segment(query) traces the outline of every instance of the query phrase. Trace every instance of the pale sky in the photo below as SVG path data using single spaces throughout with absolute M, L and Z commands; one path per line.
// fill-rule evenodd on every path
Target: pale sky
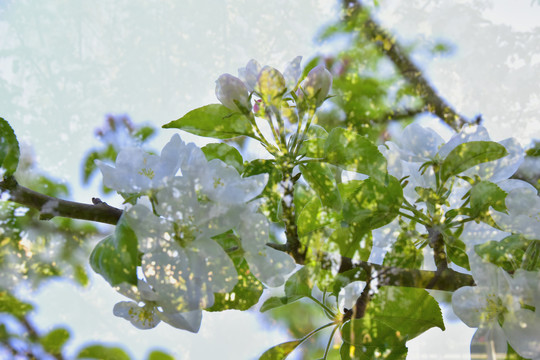
M 86 202 L 99 193 L 97 180 L 88 188 L 80 187 L 80 161 L 88 149 L 99 144 L 92 134 L 108 113 L 128 113 L 134 122 L 147 122 L 159 127 L 196 107 L 216 102 L 214 91 L 216 77 L 225 72 L 234 74 L 252 58 L 280 69 L 298 54 L 308 58 L 328 48 L 333 44 L 315 44 L 313 40 L 319 28 L 337 17 L 335 1 L 190 0 L 150 2 L 140 0 L 104 1 L 37 1 L 7 1 L 0 4 L 0 115 L 10 122 L 20 141 L 32 144 L 40 167 L 56 178 L 63 179 L 73 186 L 76 200 Z M 540 32 L 535 27 L 540 17 L 540 5 L 528 0 L 419 1 L 381 0 L 377 17 L 407 44 L 425 44 L 444 39 L 455 49 L 449 56 L 429 58 L 416 53 L 415 58 L 422 65 L 433 84 L 457 110 L 469 117 L 482 113 L 492 138 L 498 140 L 515 135 L 525 146 L 532 137 L 540 138 L 540 68 Z M 253 359 L 267 347 L 289 339 L 286 334 L 268 326 L 255 315 L 229 312 L 204 317 L 200 334 L 193 335 L 160 325 L 157 329 L 143 332 L 134 328 L 127 322 L 112 315 L 113 304 L 123 298 L 96 278 L 91 288 L 83 291 L 64 282 L 44 287 L 35 299 L 42 307 L 35 321 L 43 328 L 67 321 L 76 336 L 70 343 L 70 350 L 91 339 L 122 341 L 136 359 L 141 359 L 150 345 L 170 349 L 180 359 L 211 359 L 215 347 L 223 359 Z M 409 359 L 441 358 L 436 354 L 452 345 L 452 359 L 468 358 L 469 343 L 473 330 L 456 324 L 445 333 L 435 329 L 409 343 Z M 159 150 L 175 131 L 163 129 L 153 144 Z M 195 137 L 182 135 L 188 142 Z

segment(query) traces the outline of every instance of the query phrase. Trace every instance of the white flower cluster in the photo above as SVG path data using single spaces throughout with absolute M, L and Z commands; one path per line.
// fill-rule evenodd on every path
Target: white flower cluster
M 497 160 L 477 165 L 461 173 L 473 179 L 492 182 L 508 194 L 505 199 L 507 212 L 500 212 L 490 208 L 490 215 L 498 228 L 472 221 L 466 222 L 460 238 L 466 245 L 473 278 L 477 286 L 460 288 L 453 293 L 452 304 L 455 314 L 470 327 L 479 327 L 471 343 L 485 345 L 480 351 L 492 360 L 507 352 L 507 342 L 520 356 L 540 360 L 540 290 L 539 273 L 520 269 L 511 276 L 501 268 L 481 260 L 474 250 L 474 246 L 492 240 L 499 241 L 512 233 L 520 234 L 529 240 L 540 240 L 540 199 L 535 188 L 526 182 L 510 179 L 522 163 L 524 155 L 522 148 L 513 138 L 500 141 L 509 154 Z M 430 212 L 425 203 L 417 202 L 420 197 L 418 188 L 437 190 L 437 180 L 434 168 L 423 164 L 440 165 L 452 150 L 462 143 L 473 141 L 491 141 L 483 126 L 468 127 L 456 134 L 446 143 L 438 134 L 417 124 L 410 124 L 396 142 L 388 142 L 378 148 L 387 157 L 389 173 L 398 178 L 408 177 L 408 183 L 404 190 L 405 199 L 419 210 Z M 391 223 L 373 231 L 374 249 L 370 259 L 381 263 L 385 252 L 384 248 L 388 249 L 400 233 L 399 223 L 397 219 Z M 468 182 L 454 178 L 452 184 L 442 184 L 451 190 L 446 203 L 440 205 L 439 213 L 429 213 L 432 219 L 442 216 L 449 210 L 458 208 L 463 205 L 464 195 L 472 188 Z M 423 225 L 416 228 L 420 232 L 427 232 Z M 434 222 L 431 226 L 441 226 Z
M 275 68 L 268 66 L 263 67 L 255 60 L 250 60 L 246 66 L 238 70 L 239 78 L 229 74 L 222 74 L 216 82 L 216 96 L 225 107 L 242 113 L 259 112 L 261 100 L 264 105 L 280 109 L 283 99 L 292 92 L 297 99 L 305 100 L 315 107 L 320 106 L 326 98 L 332 85 L 332 74 L 322 65 L 318 65 L 310 71 L 299 88 L 298 84 L 302 71 L 300 65 L 302 57 L 298 56 L 287 65 L 283 74 Z M 255 100 L 255 106 L 250 105 L 253 93 L 257 96 L 260 101 Z
M 214 293 L 227 293 L 233 289 L 238 279 L 234 264 L 225 251 L 212 237 L 233 230 L 240 239 L 240 247 L 252 273 L 267 286 L 280 286 L 295 266 L 291 256 L 266 246 L 269 239 L 268 220 L 257 212 L 259 203 L 253 199 L 261 193 L 267 183 L 267 175 L 263 174 L 242 178 L 234 168 L 217 159 L 207 161 L 203 152 L 193 144 L 186 144 L 175 134 L 159 156 L 146 154 L 142 149 L 132 148 L 119 152 L 115 168 L 99 162 L 106 186 L 123 193 L 151 194 L 153 206 L 149 207 L 141 201 L 126 211 L 127 222 L 137 235 L 139 250 L 142 254 L 140 279 L 137 287 L 124 284 L 117 290 L 135 301 L 117 303 L 113 313 L 130 321 L 138 328 L 146 329 L 154 327 L 162 320 L 180 329 L 197 332 L 200 326 L 202 310 L 214 304 Z

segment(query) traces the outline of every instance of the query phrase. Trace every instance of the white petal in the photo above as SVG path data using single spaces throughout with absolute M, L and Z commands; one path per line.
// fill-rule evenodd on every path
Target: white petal
M 528 358 L 532 358 L 540 356 L 540 316 L 536 313 L 532 311 L 524 309 L 518 311 L 511 314 L 505 315 L 505 320 L 503 326 L 504 333 L 505 333 L 509 343 L 516 352 L 523 357 Z
M 476 287 L 465 286 L 458 289 L 452 294 L 452 307 L 455 314 L 469 327 L 479 327 L 481 323 L 482 315 L 486 306 L 486 296 L 483 290 Z
M 360 296 L 366 285 L 365 281 L 355 281 L 350 283 L 340 290 L 338 298 L 338 305 L 340 310 L 343 311 L 344 308 L 350 309 L 354 308 L 357 300 Z
M 488 360 L 502 360 L 506 359 L 507 343 L 504 333 L 498 324 L 494 324 L 493 326 L 484 328 L 479 328 L 472 338 L 471 345 L 471 354 L 476 354 L 486 356 Z
M 439 150 L 439 148 L 444 142 L 441 136 L 431 129 L 423 127 L 415 123 L 412 123 L 405 128 L 400 138 L 400 143 L 402 150 L 402 159 L 406 161 L 419 162 L 423 162 L 427 160 L 435 158 Z
M 156 312 L 154 307 L 147 305 L 143 307 L 139 307 L 136 303 L 132 302 L 120 302 L 114 305 L 113 314 L 116 316 L 121 317 L 129 321 L 136 327 L 140 329 L 150 329 L 156 327 L 160 320 Z
M 300 64 L 303 56 L 297 56 L 287 65 L 283 74 L 286 82 L 287 89 L 292 90 L 297 84 L 302 71 Z
M 199 331 L 202 319 L 202 312 L 200 309 L 195 311 L 180 313 L 173 313 L 159 312 L 158 315 L 161 320 L 176 328 L 189 331 L 189 332 L 196 333 Z

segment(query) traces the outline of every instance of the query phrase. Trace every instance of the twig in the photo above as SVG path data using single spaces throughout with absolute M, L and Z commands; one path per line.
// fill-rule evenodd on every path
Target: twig
M 42 194 L 22 186 L 18 184 L 14 177 L 8 177 L 0 182 L 0 192 L 6 192 L 9 196 L 8 200 L 40 211 L 40 220 L 48 220 L 56 216 L 92 221 L 115 225 L 119 220 L 123 210 L 111 206 L 94 198 L 94 205 L 69 201 L 60 199 Z
M 424 109 L 434 114 L 450 126 L 457 131 L 469 121 L 455 111 L 434 89 L 424 76 L 422 72 L 414 63 L 407 54 L 404 48 L 397 42 L 396 38 L 377 24 L 359 1 L 355 0 L 343 0 L 346 21 L 353 19 L 360 14 L 364 14 L 367 17 L 363 24 L 362 30 L 366 37 L 375 44 L 383 54 L 385 54 L 394 64 L 403 77 L 415 88 L 417 92 L 423 99 L 426 105 Z

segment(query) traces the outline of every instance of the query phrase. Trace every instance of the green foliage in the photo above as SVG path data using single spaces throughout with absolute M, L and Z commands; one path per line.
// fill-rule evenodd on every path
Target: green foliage
M 88 153 L 83 161 L 83 183 L 86 184 L 88 183 L 91 177 L 98 169 L 96 163 L 95 165 L 95 160 L 104 160 L 115 161 L 118 154 L 117 150 L 113 145 L 108 145 L 105 149 L 101 150 L 95 150 Z
M 399 181 L 395 178 L 388 175 L 386 183 L 371 178 L 361 181 L 356 180 L 350 182 L 352 191 L 350 195 L 345 199 L 343 207 L 343 217 L 348 223 L 357 224 L 367 231 L 369 229 L 375 229 L 390 223 L 397 215 L 403 200 L 403 192 Z
M 217 293 L 214 295 L 215 299 L 214 305 L 211 307 L 204 310 L 206 311 L 222 311 L 231 309 L 243 311 L 250 308 L 258 302 L 264 288 L 261 282 L 252 274 L 246 261 L 241 259 L 239 265 L 235 264 L 238 275 L 238 282 L 231 292 L 223 294 L 224 293 Z
M 13 130 L 7 121 L 0 117 L 0 168 L 5 169 L 4 177 L 9 176 L 14 174 L 17 169 L 20 154 L 19 145 L 15 134 Z
M 263 312 L 289 304 L 298 300 L 304 297 L 311 297 L 313 285 L 308 267 L 304 267 L 289 277 L 285 284 L 285 296 L 281 297 L 272 297 L 266 300 L 264 304 L 261 306 L 260 311 Z
M 52 330 L 40 338 L 39 340 L 45 350 L 50 354 L 57 355 L 62 353 L 62 349 L 65 344 L 70 338 L 70 334 L 68 330 L 64 328 L 57 328 Z
M 479 164 L 499 159 L 509 154 L 504 146 L 494 142 L 488 141 L 474 141 L 463 143 L 457 146 L 446 156 L 441 165 L 441 179 L 443 183 L 452 176 L 457 175 Z
M 286 359 L 288 355 L 298 347 L 302 342 L 301 340 L 296 340 L 292 341 L 289 341 L 275 346 L 269 349 L 263 353 L 259 360 L 281 360 Z
M 135 285 L 137 284 L 137 276 L 136 269 L 140 262 L 137 248 L 138 244 L 136 236 L 122 216 L 115 229 L 115 232 L 107 237 L 97 244 L 90 256 L 90 265 L 95 272 L 103 276 L 105 280 L 113 286 L 126 282 Z
M 300 166 L 300 170 L 305 179 L 313 190 L 315 191 L 321 200 L 323 205 L 337 211 L 341 210 L 341 197 L 335 179 L 335 170 L 331 165 L 324 163 L 311 162 Z
M 174 128 L 183 130 L 199 136 L 212 137 L 218 139 L 227 139 L 239 136 L 246 136 L 255 137 L 252 128 L 250 121 L 243 115 L 239 113 L 232 113 L 231 110 L 220 104 L 211 104 L 192 110 L 182 117 L 163 126 L 163 128 Z
M 328 226 L 333 227 L 337 227 L 342 217 L 340 213 L 331 210 L 323 207 L 320 200 L 315 197 L 308 202 L 299 213 L 297 222 L 298 228 L 298 233 L 300 237 L 307 235 L 317 230 Z
M 424 258 L 422 248 L 416 246 L 415 243 L 418 242 L 418 237 L 421 235 L 416 232 L 413 226 L 409 225 L 406 229 L 402 229 L 399 234 L 390 251 L 385 256 L 383 263 L 386 266 L 391 266 L 399 268 L 406 268 L 419 269 L 423 263 Z
M 97 345 L 91 345 L 84 348 L 77 354 L 77 359 L 85 359 L 108 360 L 130 360 L 130 357 L 125 351 L 118 347 L 111 347 L 95 344 Z
M 329 134 L 325 144 L 324 152 L 326 161 L 333 164 L 344 168 L 344 169 L 353 171 L 367 175 L 379 181 L 384 181 L 387 175 L 386 170 L 386 160 L 375 145 L 368 139 L 355 133 L 342 128 L 334 128 Z
M 482 181 L 473 185 L 470 191 L 470 205 L 472 213 L 471 216 L 474 218 L 481 216 L 486 216 L 489 209 L 491 207 L 500 212 L 506 211 L 505 201 L 507 194 L 495 184 L 488 181 Z
M 342 359 L 371 359 L 375 358 L 388 359 L 404 359 L 407 352 L 405 343 L 433 327 L 438 327 L 444 330 L 442 315 L 436 300 L 432 298 L 426 290 L 414 288 L 396 287 L 381 287 L 368 305 L 365 316 L 360 319 L 353 319 L 342 326 L 342 336 L 344 343 L 341 350 Z
M 222 143 L 212 143 L 202 147 L 202 151 L 204 152 L 205 156 L 208 161 L 215 159 L 219 159 L 227 164 L 232 166 L 240 173 L 242 173 L 244 169 L 243 160 L 242 156 L 239 151 L 235 148 L 229 145 Z
M 175 360 L 174 357 L 164 352 L 157 350 L 153 350 L 148 356 L 147 360 Z
M 261 209 L 266 216 L 273 222 L 281 222 L 281 215 L 279 210 L 281 205 L 281 194 L 279 188 L 279 184 L 282 179 L 282 174 L 276 167 L 274 160 L 258 159 L 246 164 L 242 176 L 247 177 L 264 173 L 270 174 L 266 186 L 261 194 L 266 200 Z
M 522 267 L 525 260 L 529 268 L 527 270 L 532 271 L 540 269 L 539 253 L 529 255 L 529 260 L 525 254 L 530 254 L 531 250 L 537 251 L 540 245 L 539 241 L 530 240 L 520 235 L 510 235 L 499 241 L 489 241 L 475 246 L 475 252 L 485 260 L 498 266 L 511 273 Z M 537 258 L 530 259 L 531 255 Z
M 360 260 L 367 261 L 371 252 L 372 244 L 372 238 L 365 230 L 355 225 L 350 225 L 350 226 L 338 228 L 332 233 L 327 241 L 338 245 L 340 255 L 345 257 L 352 258 L 358 253 Z
M 31 304 L 21 301 L 7 291 L 3 289 L 0 293 L 0 313 L 8 313 L 18 318 L 25 316 L 29 311 L 33 310 L 33 306 Z

